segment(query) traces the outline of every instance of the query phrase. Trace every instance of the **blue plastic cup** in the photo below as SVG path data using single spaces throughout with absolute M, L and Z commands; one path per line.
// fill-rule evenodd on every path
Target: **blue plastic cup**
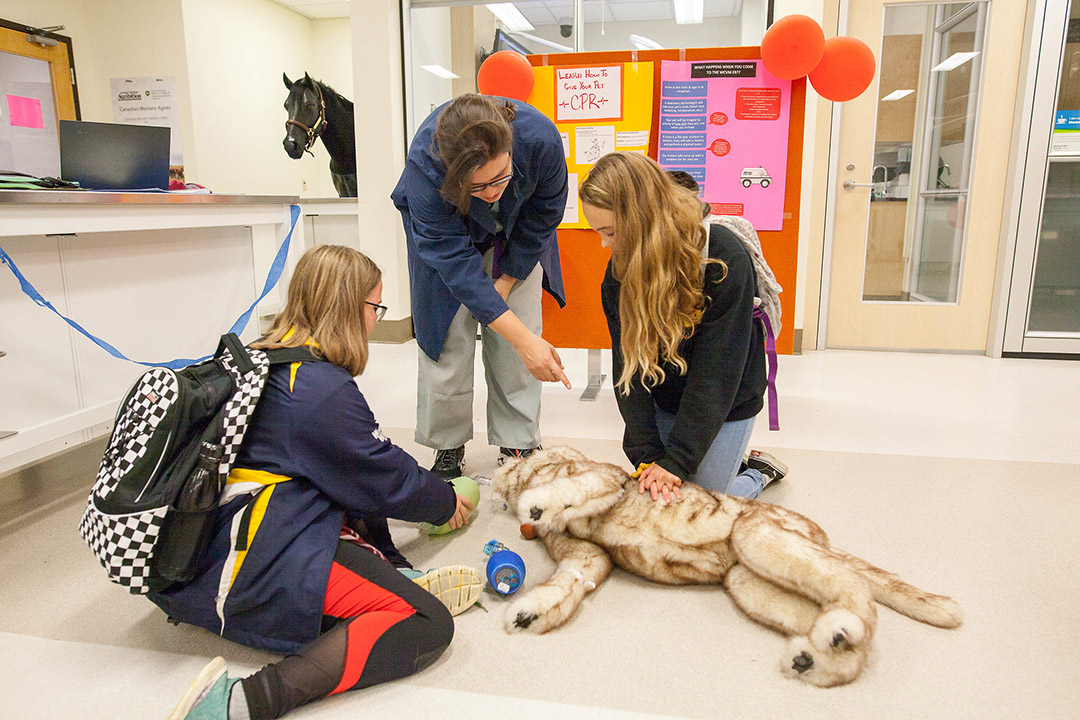
M 520 555 L 510 550 L 500 550 L 491 555 L 486 566 L 486 573 L 489 584 L 500 594 L 509 595 L 515 592 L 520 587 L 524 580 L 526 572 L 525 565 Z

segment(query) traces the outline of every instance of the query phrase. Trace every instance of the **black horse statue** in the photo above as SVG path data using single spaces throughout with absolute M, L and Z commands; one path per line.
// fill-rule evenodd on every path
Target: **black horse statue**
M 340 197 L 357 197 L 356 166 L 353 103 L 340 95 L 327 85 L 313 79 L 306 73 L 302 79 L 292 82 L 283 72 L 283 81 L 289 92 L 284 106 L 288 114 L 283 145 L 290 158 L 298 159 L 314 145 L 316 139 L 321 138 L 325 147 L 331 158 L 330 169 L 334 186 Z

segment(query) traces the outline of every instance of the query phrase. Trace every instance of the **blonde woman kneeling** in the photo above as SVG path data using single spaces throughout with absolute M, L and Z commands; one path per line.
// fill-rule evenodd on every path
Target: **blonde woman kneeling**
M 623 447 L 628 459 L 639 468 L 639 492 L 650 491 L 653 499 L 680 497 L 679 485 L 691 480 L 707 489 L 755 499 L 774 477 L 751 468 L 740 471 L 756 415 L 762 410 L 766 381 L 763 328 L 754 318 L 755 274 L 748 252 L 731 232 L 719 225 L 703 228 L 701 202 L 674 182 L 656 162 L 638 153 L 612 153 L 600 159 L 579 189 L 585 217 L 613 254 L 600 290 L 612 343 L 616 397 L 625 425 Z

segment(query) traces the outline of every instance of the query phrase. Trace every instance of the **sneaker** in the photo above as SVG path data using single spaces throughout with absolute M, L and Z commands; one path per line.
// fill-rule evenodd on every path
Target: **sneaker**
M 227 674 L 227 666 L 223 657 L 216 657 L 201 670 L 167 720 L 228 720 L 228 708 L 232 686 L 240 679 L 230 679 Z
M 771 454 L 760 450 L 751 450 L 744 462 L 747 466 L 760 472 L 764 478 L 766 487 L 771 483 L 782 479 L 788 473 L 788 467 L 779 461 Z
M 464 445 L 453 449 L 442 449 L 436 450 L 435 462 L 431 468 L 431 472 L 445 479 L 450 480 L 464 475 L 464 464 L 463 462 L 465 450 Z
M 537 451 L 542 449 L 542 445 L 535 448 L 516 449 L 500 447 L 500 454 L 498 458 L 498 465 L 502 467 L 508 460 L 515 459 L 523 459 L 528 457 Z
M 484 580 L 480 572 L 471 567 L 462 565 L 452 565 L 430 570 L 413 581 L 433 595 L 455 616 L 465 611 L 480 599 L 483 589 Z

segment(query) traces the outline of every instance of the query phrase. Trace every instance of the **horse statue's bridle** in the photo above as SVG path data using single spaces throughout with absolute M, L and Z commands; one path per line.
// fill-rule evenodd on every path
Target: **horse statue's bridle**
M 295 125 L 302 129 L 307 135 L 307 142 L 303 150 L 313 155 L 310 150 L 318 138 L 322 128 L 325 124 L 325 102 L 320 85 L 317 81 L 313 83 L 318 96 L 320 108 L 318 117 L 315 122 L 310 128 L 299 121 L 290 118 L 286 120 L 286 132 L 288 129 L 289 125 Z

